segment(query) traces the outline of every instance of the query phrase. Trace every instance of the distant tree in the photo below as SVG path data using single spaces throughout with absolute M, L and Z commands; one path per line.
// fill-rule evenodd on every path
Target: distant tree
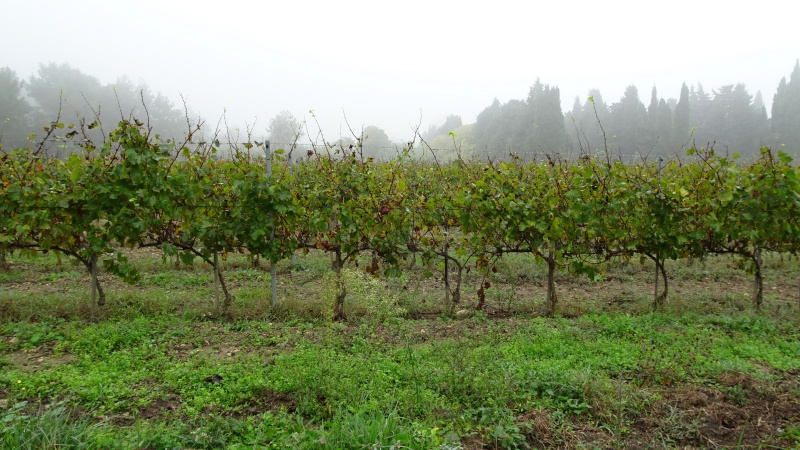
M 118 111 L 116 103 L 101 105 L 101 100 L 103 96 L 101 83 L 98 79 L 84 73 L 68 64 L 60 64 L 50 63 L 39 67 L 38 74 L 30 77 L 26 87 L 28 94 L 36 104 L 35 121 L 39 124 L 46 124 L 57 116 L 60 106 L 63 112 L 62 119 L 69 121 L 75 119 L 88 118 L 90 123 L 94 118 L 95 112 L 102 112 L 105 108 L 114 111 Z
M 580 134 L 580 130 L 578 127 L 578 121 L 582 114 L 582 105 L 580 97 L 576 96 L 574 100 L 573 105 L 569 113 L 565 114 L 565 118 L 564 122 L 567 133 L 568 141 L 568 146 L 573 150 L 584 148 L 584 141 Z
M 497 153 L 493 156 L 500 157 L 506 157 L 510 153 L 521 154 L 532 153 L 536 151 L 534 139 L 534 134 L 538 126 L 535 122 L 534 110 L 530 106 L 530 102 L 516 99 L 512 99 L 504 105 L 500 130 L 500 136 L 502 149 L 500 153 Z
M 452 131 L 462 126 L 463 125 L 462 120 L 460 115 L 448 115 L 443 124 L 439 127 L 432 125 L 429 128 L 427 132 L 423 134 L 423 138 L 427 141 L 429 141 L 436 137 L 440 135 L 446 135 Z
M 437 158 L 440 162 L 451 161 L 460 157 L 464 159 L 469 159 L 475 157 L 482 158 L 485 154 L 475 154 L 474 149 L 474 139 L 472 131 L 474 124 L 468 124 L 449 131 L 448 134 L 440 134 L 428 142 L 435 153 Z M 422 152 L 430 161 L 431 157 L 426 153 Z
M 566 148 L 567 138 L 564 126 L 564 116 L 561 109 L 560 92 L 558 87 L 542 84 L 538 78 L 531 88 L 527 101 L 527 106 L 531 111 L 528 116 L 533 120 L 529 126 L 528 135 L 522 147 L 526 150 L 536 152 L 553 153 L 561 152 Z
M 648 146 L 651 142 L 648 130 L 647 110 L 639 98 L 638 89 L 633 85 L 629 85 L 620 101 L 611 105 L 610 127 L 612 131 L 614 146 L 617 153 L 624 155 L 634 155 L 639 154 L 646 155 L 651 152 L 651 147 Z
M 708 132 L 707 122 L 711 113 L 711 97 L 705 91 L 702 84 L 698 83 L 697 87 L 692 86 L 690 89 L 690 127 L 695 130 L 694 137 L 695 144 L 701 147 L 713 144 L 716 138 Z
M 670 155 L 672 152 L 672 111 L 665 99 L 659 99 L 655 85 L 652 90 L 650 105 L 647 109 L 649 138 L 645 145 L 659 155 Z
M 548 153 L 558 153 L 566 150 L 568 139 L 565 131 L 564 118 L 561 108 L 559 88 L 542 84 L 538 78 L 532 87 L 526 100 L 513 99 L 502 105 L 496 98 L 493 103 L 479 114 L 472 131 L 475 151 L 479 157 L 504 158 L 513 153 L 521 156 Z
M 421 136 L 424 140 L 429 141 L 433 139 L 438 133 L 439 129 L 440 128 L 433 124 L 430 124 L 427 131 L 421 133 Z
M 504 118 L 503 119 L 504 108 L 496 97 L 491 104 L 478 114 L 473 130 L 476 151 L 481 154 L 502 154 L 504 149 L 502 144 L 503 140 L 503 136 Z
M 753 119 L 754 123 L 753 125 L 758 147 L 771 144 L 770 135 L 770 126 L 765 104 L 764 103 L 761 91 L 758 91 L 753 100 L 752 107 Z
M 734 87 L 729 117 L 730 121 L 730 129 L 728 133 L 729 145 L 732 150 L 742 154 L 757 154 L 759 147 L 759 133 L 757 127 L 757 116 L 752 104 L 753 97 L 748 92 L 743 83 L 738 83 Z
M 31 132 L 30 115 L 32 109 L 24 97 L 23 90 L 24 82 L 19 79 L 14 71 L 7 67 L 0 68 L 0 144 L 8 147 L 23 146 L 25 137 Z
M 571 111 L 571 115 L 575 117 L 579 117 L 581 115 L 582 111 L 582 104 L 581 100 L 579 96 L 576 96 L 574 100 L 573 105 Z
M 444 123 L 439 129 L 437 134 L 447 134 L 460 127 L 463 125 L 462 120 L 460 115 L 448 115 Z
M 788 114 L 788 103 L 789 97 L 786 77 L 782 77 L 779 83 L 775 94 L 773 98 L 771 127 L 774 136 L 777 142 L 781 143 L 785 138 L 787 130 Z
M 609 109 L 598 89 L 590 89 L 586 100 L 582 105 L 578 97 L 573 107 L 572 116 L 565 121 L 568 135 L 572 138 L 574 143 L 573 148 L 590 154 L 605 150 L 607 137 L 603 136 L 603 129 L 609 127 Z
M 664 98 L 660 99 L 657 107 L 655 121 L 653 125 L 652 134 L 654 138 L 654 148 L 657 154 L 668 156 L 672 156 L 676 149 L 673 145 L 672 134 L 673 112 Z
M 647 110 L 649 122 L 649 125 L 651 133 L 655 132 L 656 125 L 658 113 L 658 109 L 659 99 L 657 94 L 657 90 L 656 85 L 652 87 L 650 103 Z
M 105 138 L 102 133 L 108 133 L 121 119 L 137 119 L 149 127 L 151 132 L 160 136 L 161 140 L 181 138 L 187 130 L 186 119 L 186 112 L 175 107 L 169 99 L 160 93 L 154 93 L 144 82 L 136 85 L 126 77 L 121 77 L 114 83 L 104 85 L 96 78 L 86 74 L 68 64 L 49 64 L 40 66 L 37 74 L 30 77 L 26 86 L 28 94 L 35 104 L 32 121 L 39 127 L 55 119 L 61 106 L 61 118 L 63 122 L 76 123 L 83 119 L 90 123 L 98 119 L 102 126 L 89 132 L 89 137 L 101 141 Z
M 675 107 L 673 119 L 672 134 L 673 148 L 677 149 L 687 144 L 689 138 L 690 126 L 690 110 L 689 89 L 684 82 L 681 88 L 680 97 Z
M 357 148 L 357 141 L 353 137 L 347 136 L 342 136 L 337 140 L 333 143 L 333 147 L 345 151 L 351 151 Z
M 724 150 L 732 153 L 747 154 L 754 154 L 757 150 L 757 133 L 754 127 L 755 119 L 751 103 L 752 98 L 742 83 L 734 85 L 726 85 L 714 91 L 709 114 L 705 123 L 704 132 L 713 137 L 718 151 Z
M 791 74 L 788 83 L 785 77 L 781 79 L 776 92 L 773 98 L 772 113 L 772 132 L 777 143 L 787 150 L 796 155 L 800 152 L 800 59 L 798 59 Z
M 268 128 L 271 150 L 284 149 L 287 153 L 293 150 L 296 145 L 305 134 L 304 127 L 294 115 L 288 111 L 284 110 L 279 113 L 270 120 Z
M 151 132 L 160 136 L 161 140 L 181 138 L 187 131 L 186 116 L 187 112 L 179 109 L 165 96 L 160 93 L 155 93 L 144 83 L 136 85 L 128 78 L 123 76 L 114 83 L 102 86 L 99 102 L 102 107 L 100 111 L 100 119 L 103 124 L 113 126 L 122 118 L 135 118 L 141 121 L 151 128 Z
M 384 130 L 374 125 L 370 125 L 363 128 L 361 137 L 363 154 L 366 157 L 370 157 L 380 159 L 389 159 L 396 156 L 396 146 L 393 144 Z

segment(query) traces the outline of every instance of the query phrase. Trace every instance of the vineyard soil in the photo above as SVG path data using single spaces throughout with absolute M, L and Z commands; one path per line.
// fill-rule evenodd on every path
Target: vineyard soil
M 753 281 L 731 257 L 667 261 L 670 289 L 664 310 L 652 312 L 653 262 L 611 260 L 601 266 L 595 282 L 560 271 L 555 279 L 559 301 L 554 318 L 544 318 L 547 267 L 527 255 L 505 255 L 487 280 L 475 271 L 466 274 L 459 312 L 450 316 L 439 267 L 413 266 L 397 278 L 373 278 L 363 274 L 371 259 L 356 260 L 345 267 L 347 322 L 331 321 L 334 287 L 329 256 L 315 251 L 297 257 L 299 268 L 283 261 L 278 265 L 279 307 L 270 307 L 268 268 L 242 254 L 228 254 L 222 265 L 234 300 L 227 319 L 213 316 L 213 272 L 206 264 L 187 266 L 148 248 L 126 251 L 143 276 L 132 286 L 101 272 L 108 304 L 94 315 L 89 305 L 90 281 L 85 269 L 50 255 L 9 254 L 0 281 L 0 448 L 220 448 L 792 448 L 800 446 L 800 262 L 783 254 L 764 254 L 765 291 L 762 311 L 751 308 Z M 477 290 L 488 280 L 484 310 L 477 313 Z

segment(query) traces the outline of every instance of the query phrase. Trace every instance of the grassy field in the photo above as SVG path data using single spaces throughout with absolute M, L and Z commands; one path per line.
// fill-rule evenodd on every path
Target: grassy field
M 543 318 L 546 271 L 525 254 L 504 257 L 486 292 L 487 307 L 481 312 L 472 311 L 481 279 L 474 272 L 466 277 L 463 310 L 450 317 L 440 277 L 425 278 L 419 264 L 400 278 L 373 280 L 356 267 L 348 269 L 347 322 L 332 322 L 333 283 L 328 256 L 315 253 L 298 256 L 299 268 L 284 262 L 278 266 L 279 307 L 270 307 L 268 270 L 237 254 L 225 261 L 224 273 L 235 299 L 229 319 L 213 318 L 213 273 L 206 265 L 177 266 L 154 251 L 137 250 L 130 254 L 144 274 L 132 287 L 101 273 L 109 302 L 101 312 L 89 308 L 89 278 L 82 269 L 52 255 L 10 255 L 0 281 L 0 448 L 162 449 L 207 448 L 465 449 L 498 448 L 799 448 L 800 440 L 800 262 L 783 255 L 766 255 L 765 307 L 759 313 L 750 307 L 751 280 L 730 258 L 669 262 L 670 294 L 665 310 L 651 312 L 653 265 L 615 261 L 603 266 L 604 280 L 594 282 L 561 273 L 557 280 L 560 305 L 556 318 Z

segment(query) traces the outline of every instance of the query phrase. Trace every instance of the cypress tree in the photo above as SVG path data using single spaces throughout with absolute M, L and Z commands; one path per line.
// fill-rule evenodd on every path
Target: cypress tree
M 689 138 L 690 124 L 690 114 L 689 91 L 687 86 L 684 82 L 681 89 L 680 97 L 674 111 L 672 136 L 673 148 L 677 148 L 685 146 Z
M 800 59 L 798 59 L 791 74 L 788 83 L 785 77 L 781 79 L 775 95 L 773 99 L 772 114 L 772 131 L 780 147 L 796 155 L 800 153 Z

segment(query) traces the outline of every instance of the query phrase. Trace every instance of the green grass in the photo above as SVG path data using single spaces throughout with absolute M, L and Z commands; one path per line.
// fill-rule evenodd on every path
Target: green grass
M 0 412 L 0 448 L 7 449 L 33 450 L 62 448 L 67 449 L 100 448 L 96 446 L 101 443 L 107 428 L 102 423 L 93 423 L 85 419 L 73 419 L 63 405 L 53 405 L 46 407 L 42 413 L 30 413 L 25 410 L 27 402 L 20 402 L 5 411 Z
M 617 396 L 615 385 L 627 392 L 646 392 L 661 385 L 713 384 L 722 373 L 744 373 L 767 383 L 800 366 L 800 347 L 797 331 L 763 317 L 677 316 L 662 313 L 639 316 L 591 315 L 576 319 L 538 319 L 507 323 L 472 319 L 453 337 L 427 337 L 447 329 L 448 322 L 406 321 L 390 327 L 366 324 L 358 326 L 299 324 L 293 326 L 253 321 L 228 324 L 201 323 L 165 316 L 108 321 L 82 325 L 63 321 L 45 325 L 7 323 L 1 333 L 17 340 L 3 352 L 11 353 L 31 348 L 30 337 L 41 333 L 40 342 L 53 342 L 52 359 L 69 356 L 71 361 L 32 372 L 11 366 L 0 375 L 0 389 L 8 394 L 9 402 L 48 402 L 60 398 L 62 408 L 76 408 L 84 412 L 83 420 L 96 424 L 103 418 L 141 420 L 149 426 L 170 421 L 170 414 L 145 420 L 141 415 L 150 406 L 171 399 L 183 424 L 200 424 L 212 419 L 226 422 L 219 427 L 244 427 L 245 419 L 284 417 L 286 430 L 301 429 L 284 438 L 308 449 L 325 440 L 331 448 L 359 448 L 363 445 L 402 443 L 420 448 L 446 444 L 447 436 L 467 437 L 472 433 L 499 441 L 524 432 L 515 418 L 530 410 L 545 410 L 562 422 L 581 417 L 619 428 L 612 411 L 602 405 Z M 213 442 L 249 445 L 243 436 L 230 432 L 213 432 Z M 125 438 L 132 430 L 106 423 L 101 432 Z M 746 394 L 731 387 L 725 392 L 742 402 Z M 271 398 L 286 398 L 285 406 L 262 405 Z M 19 428 L 23 420 L 9 416 L 8 422 Z M 221 383 L 204 381 L 214 374 L 221 376 Z
M 226 275 L 235 296 L 231 319 L 209 320 L 214 289 L 203 265 L 188 268 L 146 259 L 142 282 L 130 287 L 108 280 L 108 304 L 102 316 L 89 319 L 84 274 L 54 277 L 56 293 L 34 284 L 18 290 L 20 280 L 38 280 L 57 265 L 51 260 L 11 258 L 12 270 L 0 285 L 0 448 L 308 448 L 507 448 L 550 447 L 710 447 L 716 411 L 763 417 L 764 427 L 726 416 L 731 436 L 713 436 L 716 445 L 745 447 L 760 442 L 777 447 L 796 446 L 800 398 L 800 315 L 794 302 L 781 296 L 794 281 L 795 262 L 770 257 L 769 285 L 778 287 L 761 312 L 752 311 L 746 297 L 713 289 L 672 296 L 663 312 L 650 312 L 646 281 L 652 275 L 647 267 L 608 262 L 605 276 L 623 280 L 594 283 L 559 275 L 561 314 L 554 318 L 536 317 L 542 299 L 525 297 L 540 288 L 542 270 L 530 258 L 518 255 L 504 262 L 487 294 L 490 313 L 476 312 L 461 320 L 449 317 L 436 284 L 412 272 L 398 279 L 370 279 L 354 268 L 346 269 L 348 323 L 331 322 L 332 286 L 327 257 L 312 254 L 298 258 L 305 269 L 294 270 L 283 261 L 279 267 L 281 304 L 273 309 L 268 295 L 269 273 L 238 254 L 226 261 Z M 725 261 L 673 262 L 669 267 L 683 281 L 720 279 L 732 286 L 747 278 L 729 271 Z M 706 267 L 693 275 L 699 263 Z

